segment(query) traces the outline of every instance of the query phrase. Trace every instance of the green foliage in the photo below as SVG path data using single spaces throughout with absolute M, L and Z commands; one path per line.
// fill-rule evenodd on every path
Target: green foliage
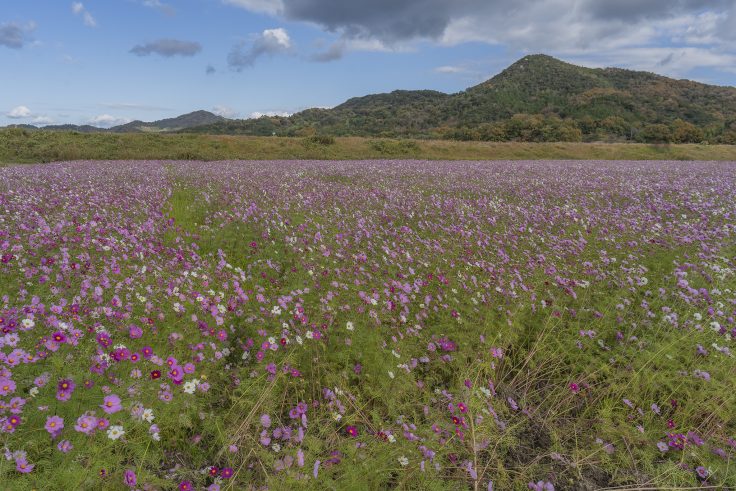
M 651 143 L 669 143 L 673 141 L 673 137 L 672 132 L 669 126 L 662 124 L 647 124 L 637 136 L 637 139 L 642 142 Z
M 265 118 L 218 123 L 193 129 L 199 133 L 209 133 L 304 136 L 315 132 L 337 136 L 398 137 L 425 138 L 438 136 L 459 141 L 481 140 L 486 141 L 616 141 L 632 139 L 647 125 L 660 124 L 668 126 L 672 134 L 666 141 L 697 144 L 702 140 L 701 133 L 709 132 L 708 138 L 715 142 L 731 144 L 735 140 L 726 117 L 736 112 L 736 89 L 668 78 L 650 73 L 618 69 L 590 69 L 569 64 L 545 55 L 531 55 L 523 58 L 489 80 L 459 93 L 449 95 L 434 91 L 398 91 L 353 98 L 331 109 L 310 109 L 286 118 Z M 666 132 L 660 128 L 645 141 L 661 141 Z
M 420 151 L 420 147 L 417 142 L 410 140 L 400 140 L 396 141 L 392 140 L 371 140 L 369 143 L 370 148 L 382 155 L 391 156 L 400 156 L 415 155 Z
M 307 145 L 334 145 L 336 141 L 333 136 L 325 135 L 313 135 L 315 136 L 306 137 L 303 142 Z
M 323 145 L 311 143 L 302 138 L 278 137 L 220 136 L 215 135 L 130 133 L 124 134 L 34 131 L 25 129 L 0 129 L 0 163 L 31 163 L 76 160 L 199 160 L 332 159 L 356 159 L 395 157 L 454 160 L 585 159 L 605 159 L 736 160 L 736 146 L 717 145 L 719 138 L 707 132 L 705 138 L 714 145 L 673 145 L 662 147 L 640 144 L 607 144 L 570 142 L 548 143 L 531 143 L 523 142 L 507 143 L 506 124 L 500 122 L 485 124 L 470 132 L 473 139 L 476 135 L 481 142 L 456 140 L 468 138 L 449 138 L 454 130 L 448 127 L 439 128 L 436 136 L 447 140 L 379 139 L 373 138 L 335 137 L 335 144 Z M 533 135 L 553 135 L 560 140 L 575 140 L 580 136 L 572 121 L 548 118 Z M 736 128 L 723 136 L 736 142 Z M 581 127 L 584 139 L 590 138 Z

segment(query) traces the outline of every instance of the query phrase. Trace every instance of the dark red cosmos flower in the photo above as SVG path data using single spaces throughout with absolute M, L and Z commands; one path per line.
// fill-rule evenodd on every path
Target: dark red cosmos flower
M 458 425 L 462 422 L 461 421 L 460 418 L 456 416 L 452 416 L 452 418 L 453 424 Z
M 219 472 L 219 468 L 216 466 L 211 466 L 209 470 L 209 474 L 214 477 L 218 475 Z
M 153 370 L 151 373 L 151 379 L 155 380 L 160 378 L 161 376 L 161 372 L 158 370 Z
M 282 337 L 279 342 L 280 342 L 281 345 L 284 346 L 288 343 L 287 342 L 286 338 L 284 338 Z
M 358 432 L 356 427 L 354 426 L 347 426 L 345 432 L 346 430 L 347 435 L 351 436 L 352 437 L 356 437 L 358 436 Z

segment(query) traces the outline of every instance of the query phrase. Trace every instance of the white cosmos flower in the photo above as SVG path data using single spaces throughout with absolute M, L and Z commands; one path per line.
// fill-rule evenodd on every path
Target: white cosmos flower
M 409 462 L 408 458 L 402 455 L 402 456 L 398 458 L 398 462 L 399 462 L 401 466 L 405 467 L 408 466 Z
M 354 330 L 354 326 L 352 322 L 350 321 L 349 320 L 346 324 L 346 329 L 350 331 L 352 331 Z
M 155 419 L 155 417 L 152 409 L 144 409 L 142 416 L 142 419 L 150 423 Z
M 34 327 L 35 326 L 35 322 L 31 319 L 28 318 L 24 319 L 23 319 L 22 323 L 24 328 L 26 329 L 30 329 Z
M 196 381 L 192 380 L 194 381 L 188 381 L 183 384 L 183 389 L 185 393 L 190 394 L 194 394 L 194 393 L 196 389 L 197 385 Z
M 108 428 L 107 433 L 108 438 L 112 440 L 116 440 L 118 439 L 125 434 L 125 432 L 122 426 L 118 425 L 113 425 Z

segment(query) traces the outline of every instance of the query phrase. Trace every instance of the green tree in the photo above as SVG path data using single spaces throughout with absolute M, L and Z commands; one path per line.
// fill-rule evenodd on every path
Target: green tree
M 701 129 L 690 123 L 678 118 L 672 124 L 672 138 L 675 143 L 698 143 L 704 140 L 704 134 Z
M 669 126 L 662 124 L 649 124 L 644 126 L 641 132 L 637 136 L 637 140 L 648 143 L 668 143 L 672 142 L 673 137 Z

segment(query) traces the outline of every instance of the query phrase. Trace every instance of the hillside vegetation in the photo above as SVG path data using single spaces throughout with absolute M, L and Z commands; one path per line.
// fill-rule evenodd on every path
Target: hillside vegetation
M 286 117 L 266 117 L 248 120 L 227 120 L 186 130 L 199 133 L 300 136 L 319 134 L 346 136 L 441 138 L 494 141 L 621 141 L 698 143 L 703 142 L 736 144 L 736 88 L 712 86 L 685 80 L 676 80 L 651 73 L 611 68 L 595 69 L 576 66 L 545 55 L 532 55 L 521 59 L 493 78 L 459 93 L 450 95 L 434 91 L 400 91 L 354 98 L 331 109 L 311 109 Z

